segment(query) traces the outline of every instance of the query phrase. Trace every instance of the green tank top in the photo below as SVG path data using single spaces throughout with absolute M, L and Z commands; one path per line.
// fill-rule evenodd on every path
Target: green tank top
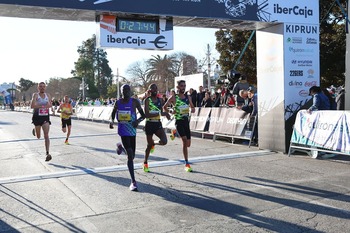
M 157 98 L 157 102 L 156 104 L 153 102 L 151 97 L 148 98 L 149 102 L 149 112 L 152 113 L 157 113 L 160 115 L 153 117 L 147 118 L 148 121 L 158 121 L 160 120 L 161 106 L 161 102 L 159 98 Z
M 186 97 L 182 99 L 181 100 L 177 94 L 175 97 L 176 100 L 175 105 L 175 118 L 176 120 L 180 120 L 188 118 L 189 114 L 189 101 L 188 96 L 184 96 Z

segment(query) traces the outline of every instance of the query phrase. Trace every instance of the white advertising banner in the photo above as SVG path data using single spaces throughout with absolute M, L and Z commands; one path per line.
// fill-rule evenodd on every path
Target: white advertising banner
M 306 22 L 310 24 L 319 24 L 319 0 L 295 0 L 291 1 L 285 0 L 268 0 L 268 6 L 264 10 L 268 12 L 271 16 L 270 22 L 274 22 L 297 23 L 304 23 Z
M 120 28 L 117 27 L 117 17 L 112 15 L 101 15 L 100 20 L 97 24 L 98 28 L 97 37 L 97 46 L 104 48 L 125 48 L 142 49 L 165 50 L 173 50 L 173 28 L 172 21 L 164 19 L 160 19 L 156 21 L 125 20 L 123 18 L 123 24 L 119 24 Z
M 283 87 L 284 79 L 284 69 L 283 36 L 283 25 L 277 25 L 272 27 L 262 30 L 257 31 L 257 75 L 258 96 L 259 94 L 258 103 L 258 110 L 259 116 L 263 116 L 277 106 L 283 104 L 284 96 L 284 91 Z
M 199 91 L 199 86 L 203 86 L 203 73 L 197 73 L 199 74 L 194 74 L 181 76 L 175 77 L 174 82 L 174 86 L 176 90 L 177 82 L 177 81 L 181 80 L 185 80 L 186 84 L 186 89 L 188 92 L 190 88 L 192 88 L 197 91 Z
M 292 136 L 291 142 L 303 145 L 341 152 L 350 154 L 350 125 L 347 119 L 350 119 L 350 112 L 342 111 L 315 111 L 310 114 L 305 110 L 302 110 L 298 112 L 295 122 L 294 129 Z
M 284 26 L 284 49 L 285 75 L 284 73 L 285 81 L 285 119 L 289 118 L 303 106 L 311 96 L 309 96 L 309 88 L 313 86 L 319 86 L 319 58 L 320 54 L 319 49 L 319 25 L 301 24 L 290 24 L 286 23 Z

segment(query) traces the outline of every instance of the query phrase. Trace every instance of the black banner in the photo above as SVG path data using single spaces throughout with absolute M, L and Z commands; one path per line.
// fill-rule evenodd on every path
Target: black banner
M 235 19 L 256 21 L 260 21 L 258 17 L 259 9 L 257 1 L 236 2 L 232 1 L 218 0 L 130 0 L 126 1 L 114 0 L 36 0 L 32 1 L 24 0 L 0 0 L 0 4 L 8 4 L 20 6 L 26 6 L 69 9 L 76 10 L 85 10 L 105 12 L 118 12 L 147 15 L 162 15 L 169 16 L 190 17 L 226 19 Z M 236 10 L 240 8 L 240 12 Z M 264 4 L 268 5 L 269 3 Z

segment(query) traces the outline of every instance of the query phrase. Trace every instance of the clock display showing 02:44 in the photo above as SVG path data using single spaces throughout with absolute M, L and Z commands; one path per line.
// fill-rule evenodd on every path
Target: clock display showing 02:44
M 142 20 L 121 19 L 120 19 L 118 19 L 117 22 L 117 31 L 124 32 L 143 33 L 157 34 L 158 32 L 158 24 L 156 21 Z

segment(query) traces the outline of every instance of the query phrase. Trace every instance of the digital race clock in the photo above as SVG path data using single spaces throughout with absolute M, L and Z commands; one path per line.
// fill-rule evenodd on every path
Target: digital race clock
M 117 31 L 122 32 L 142 33 L 156 34 L 159 33 L 158 26 L 158 21 L 147 20 L 131 19 L 117 19 Z

